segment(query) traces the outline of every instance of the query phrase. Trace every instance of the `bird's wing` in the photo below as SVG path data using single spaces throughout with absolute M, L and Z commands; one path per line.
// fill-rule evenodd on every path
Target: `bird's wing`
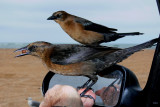
M 83 18 L 77 17 L 75 17 L 75 22 L 80 23 L 84 28 L 86 30 L 92 31 L 100 33 L 112 33 L 116 31 L 117 31 L 117 29 L 111 28 L 98 24 L 92 22 Z
M 113 51 L 119 50 L 118 48 L 102 47 L 95 47 L 97 48 L 88 47 L 80 45 L 62 45 L 57 47 L 62 47 L 56 50 L 53 51 L 55 52 L 51 55 L 51 59 L 52 63 L 63 65 L 65 65 L 79 62 L 88 60 L 98 56 L 99 55 L 104 55 L 101 53 L 105 52 L 104 53 L 108 52 L 109 53 Z M 99 54 L 100 53 L 102 54 Z

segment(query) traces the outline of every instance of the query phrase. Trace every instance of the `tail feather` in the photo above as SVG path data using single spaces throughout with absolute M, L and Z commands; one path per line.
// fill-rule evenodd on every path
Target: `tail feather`
M 122 56 L 118 58 L 117 63 L 122 61 L 123 60 L 127 58 L 134 53 L 146 48 L 148 48 L 152 46 L 156 43 L 158 42 L 158 38 L 154 39 L 153 39 L 147 42 L 143 43 L 139 45 L 138 45 L 128 48 L 121 50 L 120 51 L 122 52 L 118 52 L 119 54 L 119 56 Z
M 132 47 L 117 51 L 113 53 L 112 54 L 116 57 L 114 58 L 113 59 L 113 64 L 116 63 L 118 63 L 125 59 L 134 53 L 139 51 L 143 49 L 151 47 L 154 43 L 158 42 L 158 38 L 151 40 L 147 42 L 143 43 L 139 45 L 134 46 Z
M 143 49 L 151 47 L 154 43 L 158 42 L 159 39 L 157 38 L 155 39 L 153 39 L 147 42 L 143 43 L 139 45 L 138 45 L 128 48 L 120 50 L 119 50 L 108 55 L 107 54 L 100 58 L 96 59 L 96 62 L 95 62 L 97 66 L 96 66 L 99 70 L 100 71 L 115 64 L 120 62 L 127 58 L 134 53 L 139 51 Z
M 141 35 L 144 33 L 136 32 L 132 32 L 130 33 L 116 33 L 104 34 L 104 41 L 107 42 L 114 41 L 120 38 L 127 36 Z
M 131 32 L 129 33 L 118 33 L 118 36 L 123 36 L 121 37 L 125 36 L 129 36 L 138 35 L 143 35 L 143 33 L 137 32 Z

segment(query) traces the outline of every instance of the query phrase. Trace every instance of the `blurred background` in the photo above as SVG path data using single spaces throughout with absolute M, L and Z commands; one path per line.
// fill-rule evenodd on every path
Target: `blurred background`
M 20 47 L 25 43 L 30 43 L 36 41 L 45 41 L 53 43 L 77 43 L 65 33 L 57 23 L 53 21 L 47 20 L 48 17 L 52 15 L 52 13 L 61 10 L 63 10 L 74 15 L 82 17 L 99 24 L 105 25 L 105 26 L 118 29 L 118 32 L 141 32 L 145 34 L 141 36 L 134 36 L 126 37 L 110 43 L 108 44 L 136 44 L 141 43 L 154 38 L 158 37 L 160 29 L 160 23 L 156 0 L 99 0 L 101 1 L 93 0 L 82 0 L 78 1 L 72 0 L 18 0 L 1 0 L 0 3 L 0 48 L 16 48 Z

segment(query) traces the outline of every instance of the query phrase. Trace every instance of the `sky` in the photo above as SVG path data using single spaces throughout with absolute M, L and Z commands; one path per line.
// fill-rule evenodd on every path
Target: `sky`
M 144 42 L 154 38 L 158 37 L 160 32 L 160 18 L 157 7 L 156 0 L 0 0 L 0 43 L 3 42 L 29 43 L 37 41 L 45 41 L 53 43 L 78 43 L 67 35 L 56 22 L 46 19 L 54 12 L 61 10 L 63 10 L 71 14 L 85 18 L 93 22 L 112 28 L 117 28 L 119 33 L 132 32 L 141 32 L 145 34 L 141 36 L 132 36 L 123 38 L 118 40 L 110 43 L 136 44 Z

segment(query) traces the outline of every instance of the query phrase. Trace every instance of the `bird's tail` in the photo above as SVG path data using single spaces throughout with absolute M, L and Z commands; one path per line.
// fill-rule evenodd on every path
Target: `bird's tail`
M 99 71 L 103 70 L 103 69 L 111 66 L 115 64 L 120 62 L 128 57 L 134 53 L 139 51 L 143 49 L 151 47 L 154 43 L 158 42 L 158 38 L 154 39 L 153 39 L 147 42 L 143 43 L 142 44 L 131 47 L 125 49 L 119 50 L 115 52 L 108 55 L 105 55 L 97 60 L 97 65 L 99 66 L 97 66 L 99 69 Z
M 118 36 L 123 36 L 121 37 L 126 36 L 130 36 L 139 35 L 143 35 L 143 33 L 137 32 L 131 32 L 129 33 L 118 33 Z
M 120 38 L 122 38 L 126 36 L 130 36 L 139 35 L 143 35 L 143 33 L 137 32 L 131 32 L 129 33 L 114 33 L 108 34 L 104 34 L 104 41 L 107 42 L 114 41 Z
M 117 59 L 117 62 L 121 62 L 121 61 L 134 53 L 146 48 L 148 48 L 152 46 L 154 46 L 152 45 L 158 42 L 158 38 L 155 39 L 153 39 L 144 43 L 131 47 L 121 50 L 120 51 L 119 55 L 121 56 L 119 59 L 118 61 Z M 122 56 L 120 55 L 122 54 Z

